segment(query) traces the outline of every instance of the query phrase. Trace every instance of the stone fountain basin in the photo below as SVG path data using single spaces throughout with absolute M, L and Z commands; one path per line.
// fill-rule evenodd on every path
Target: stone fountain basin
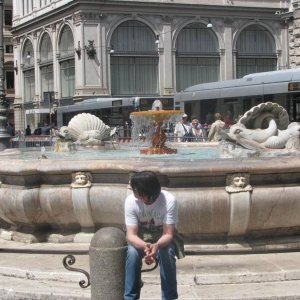
M 29 242 L 44 241 L 77 241 L 74 237 L 80 233 L 92 233 L 103 226 L 114 226 L 122 228 L 124 224 L 124 199 L 131 192 L 128 185 L 130 174 L 137 171 L 150 170 L 158 174 L 163 188 L 175 194 L 179 204 L 179 220 L 178 229 L 183 235 L 186 242 L 200 243 L 205 240 L 227 239 L 231 237 L 251 239 L 298 235 L 300 231 L 300 161 L 298 157 L 256 158 L 176 161 L 168 160 L 161 161 L 156 159 L 139 160 L 132 158 L 108 160 L 54 160 L 50 159 L 20 160 L 16 159 L 0 160 L 0 223 L 3 229 L 0 235 L 3 238 Z M 227 177 L 237 173 L 248 174 L 252 190 L 233 194 L 226 191 Z M 73 174 L 78 171 L 89 172 L 92 178 L 92 186 L 74 189 L 71 185 Z

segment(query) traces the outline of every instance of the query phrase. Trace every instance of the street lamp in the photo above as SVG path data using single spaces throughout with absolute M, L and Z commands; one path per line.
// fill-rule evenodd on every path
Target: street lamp
M 0 150 L 3 150 L 9 147 L 9 141 L 11 136 L 9 134 L 7 130 L 7 119 L 8 107 L 8 103 L 5 96 L 4 83 L 4 57 L 3 36 L 3 0 L 0 0 Z

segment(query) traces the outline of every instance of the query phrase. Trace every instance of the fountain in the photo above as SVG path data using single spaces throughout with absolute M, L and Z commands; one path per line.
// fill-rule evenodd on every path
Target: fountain
M 178 149 L 178 154 L 150 155 L 139 154 L 130 157 L 132 145 L 127 146 L 130 150 L 124 152 L 124 156 L 113 156 L 119 151 L 95 150 L 71 152 L 45 153 L 46 159 L 38 159 L 39 153 L 33 158 L 28 158 L 25 152 L 20 156 L 1 151 L 0 163 L 0 238 L 28 242 L 76 242 L 89 241 L 92 234 L 99 228 L 107 226 L 123 227 L 124 223 L 123 211 L 125 197 L 131 192 L 128 185 L 129 178 L 135 171 L 150 170 L 157 173 L 163 187 L 171 192 L 177 197 L 179 205 L 179 220 L 178 229 L 183 235 L 185 242 L 198 247 L 208 242 L 212 250 L 233 240 L 243 241 L 252 249 L 268 249 L 273 239 L 284 238 L 283 247 L 290 247 L 298 242 L 300 231 L 300 203 L 299 199 L 300 187 L 300 162 L 297 149 L 288 148 L 293 139 L 296 146 L 295 136 L 287 141 L 284 149 L 259 148 L 251 149 L 242 148 L 245 137 L 237 132 L 229 132 L 223 142 L 234 158 L 199 159 L 198 157 L 186 155 L 180 159 L 174 159 L 184 149 L 196 153 L 195 148 L 203 147 L 216 148 L 218 144 L 210 143 L 173 143 L 170 148 Z M 238 130 L 260 130 L 274 126 L 268 111 L 264 111 L 263 128 L 254 128 L 254 114 L 248 119 L 241 120 Z M 288 125 L 282 121 L 282 114 L 278 114 L 280 120 L 274 119 L 277 125 L 276 136 Z M 261 154 L 273 151 L 285 153 L 276 157 Z M 93 153 L 106 153 L 112 155 L 104 158 L 89 155 Z M 240 158 L 237 153 L 245 153 Z M 257 113 L 256 117 L 260 117 L 262 113 Z M 260 244 L 253 242 L 259 240 Z
M 79 147 L 100 149 L 104 147 L 106 142 L 112 143 L 112 138 L 116 131 L 116 128 L 111 129 L 109 126 L 104 124 L 102 120 L 95 116 L 91 114 L 87 113 L 81 113 L 72 118 L 67 126 L 62 126 L 57 134 L 57 139 L 55 145 L 55 152 L 64 152 L 75 151 Z
M 132 120 L 134 125 L 133 136 L 134 141 L 139 144 L 140 133 L 141 129 L 146 129 L 147 136 L 146 139 L 151 142 L 151 146 L 144 149 L 140 149 L 140 153 L 149 155 L 154 154 L 173 154 L 177 153 L 177 149 L 170 148 L 165 145 L 167 137 L 163 130 L 164 122 L 168 121 L 169 122 L 176 123 L 179 119 L 183 112 L 176 110 L 162 110 L 162 105 L 160 100 L 155 100 L 152 106 L 152 110 L 146 111 L 133 112 L 130 116 Z
M 222 132 L 223 137 L 228 143 L 222 146 L 222 150 L 223 154 L 227 154 L 231 157 L 266 156 L 277 156 L 299 154 L 300 147 L 299 143 L 300 129 L 300 123 L 296 122 L 289 123 L 289 117 L 287 111 L 281 106 L 275 103 L 269 102 L 262 103 L 252 108 L 241 117 L 237 123 L 230 128 L 229 133 Z

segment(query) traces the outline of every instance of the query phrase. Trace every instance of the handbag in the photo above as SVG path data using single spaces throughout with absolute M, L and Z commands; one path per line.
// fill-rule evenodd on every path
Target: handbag
M 185 142 L 191 142 L 193 137 L 193 134 L 191 132 L 187 131 L 186 127 L 181 123 L 184 129 L 185 133 L 182 138 L 182 141 Z

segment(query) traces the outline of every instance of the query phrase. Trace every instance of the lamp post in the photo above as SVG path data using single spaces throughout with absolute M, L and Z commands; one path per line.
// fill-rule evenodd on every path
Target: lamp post
M 8 104 L 5 95 L 4 82 L 5 78 L 4 73 L 4 57 L 3 36 L 3 0 L 0 0 L 0 151 L 5 149 L 5 148 L 9 147 L 9 141 L 11 136 L 9 134 L 7 130 L 7 122 Z

